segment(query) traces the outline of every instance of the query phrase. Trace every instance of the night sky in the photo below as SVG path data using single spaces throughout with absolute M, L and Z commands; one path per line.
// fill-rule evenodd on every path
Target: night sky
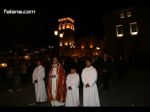
M 57 20 L 58 18 L 67 17 L 72 17 L 75 21 L 75 30 L 76 28 L 75 34 L 79 37 L 91 36 L 95 36 L 96 38 L 100 39 L 103 37 L 104 33 L 104 28 L 103 23 L 101 19 L 101 15 L 120 9 L 137 6 L 140 4 L 133 3 L 129 3 L 119 2 L 120 5 L 116 5 L 117 0 L 112 1 L 110 0 L 108 5 L 108 0 L 105 0 L 105 2 L 94 7 L 93 6 L 89 7 L 72 7 L 64 8 L 60 7 L 55 8 L 53 7 L 37 8 L 31 7 L 33 8 L 18 8 L 21 9 L 32 9 L 36 10 L 36 14 L 30 15 L 4 15 L 3 13 L 4 5 L 0 10 L 0 39 L 0 48 L 6 48 L 10 47 L 16 43 L 23 43 L 27 45 L 30 44 L 37 46 L 43 46 L 47 45 L 52 44 L 55 42 L 53 31 L 57 28 Z M 19 9 L 14 7 L 10 9 Z M 6 8 L 9 9 L 9 7 Z

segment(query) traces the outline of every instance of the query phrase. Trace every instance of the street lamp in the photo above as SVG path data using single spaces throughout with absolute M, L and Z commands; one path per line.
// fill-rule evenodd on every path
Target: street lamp
M 96 47 L 97 50 L 100 50 L 100 47 Z
M 60 35 L 60 38 L 63 38 L 63 33 L 60 33 L 59 37 Z
M 58 30 L 54 31 L 54 35 L 57 36 L 58 35 L 58 31 L 56 31 Z

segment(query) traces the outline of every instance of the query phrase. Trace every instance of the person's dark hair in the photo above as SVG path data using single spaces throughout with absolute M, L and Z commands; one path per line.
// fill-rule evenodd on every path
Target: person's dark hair
M 86 57 L 86 61 L 88 61 L 92 63 L 92 58 L 88 57 L 87 59 Z
M 71 63 L 70 68 L 71 69 L 75 69 L 76 70 L 77 69 L 77 65 L 75 63 Z
M 52 59 L 55 58 L 59 59 L 58 60 L 59 63 L 60 61 L 60 57 L 56 56 L 53 56 Z
M 36 62 L 40 61 L 43 66 L 43 60 L 39 58 L 39 59 L 36 60 Z

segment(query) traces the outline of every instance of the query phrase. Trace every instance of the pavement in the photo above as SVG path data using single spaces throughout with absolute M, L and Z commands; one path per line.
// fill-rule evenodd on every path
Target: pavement
M 126 75 L 123 80 L 118 80 L 117 77 L 116 72 L 111 76 L 110 89 L 107 91 L 100 88 L 99 89 L 99 94 L 101 105 L 101 106 L 106 107 L 123 107 L 146 106 L 150 106 L 150 82 L 150 68 L 146 68 L 138 69 L 132 68 L 130 72 L 127 74 Z M 51 104 L 47 102 L 40 104 L 36 104 L 35 101 L 35 96 L 34 87 L 31 82 L 26 85 L 21 85 L 16 92 L 9 92 L 7 88 L 7 83 L 3 83 L 5 84 L 0 84 L 0 106 L 18 107 L 28 107 L 32 106 L 37 107 L 41 106 L 44 107 L 51 107 Z M 80 87 L 80 96 L 81 108 L 82 106 L 83 98 L 82 91 L 82 87 Z

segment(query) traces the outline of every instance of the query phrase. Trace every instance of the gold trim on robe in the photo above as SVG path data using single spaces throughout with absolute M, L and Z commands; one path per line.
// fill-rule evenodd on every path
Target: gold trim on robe
M 56 98 L 53 98 L 51 91 L 52 87 L 52 80 L 51 79 L 53 78 L 50 78 L 51 72 L 52 74 L 53 66 L 51 67 L 48 80 L 48 89 L 47 87 L 48 91 L 48 100 L 49 102 L 53 100 L 56 100 L 61 102 L 65 102 L 66 92 L 66 82 L 65 84 L 66 80 L 65 82 L 66 78 L 65 73 L 63 67 L 59 64 L 58 63 L 57 71 L 58 79 L 57 77 L 56 88 L 57 88 L 56 91 Z

